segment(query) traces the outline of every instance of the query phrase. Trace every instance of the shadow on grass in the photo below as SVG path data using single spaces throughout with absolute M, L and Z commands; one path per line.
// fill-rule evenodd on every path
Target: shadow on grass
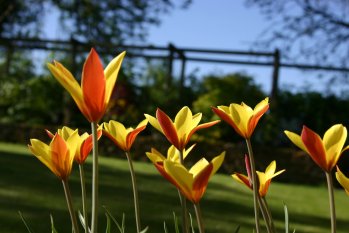
M 58 232 L 72 232 L 61 183 L 56 177 L 35 158 L 21 153 L 0 152 L 0 226 L 1 232 L 26 232 L 24 225 L 21 221 L 17 211 L 22 212 L 28 223 L 36 233 L 50 232 L 50 214 L 53 215 Z M 230 179 L 214 177 L 201 204 L 207 232 L 232 233 L 239 224 L 241 228 L 240 233 L 252 232 L 254 221 L 253 216 L 252 195 L 249 190 L 235 187 Z M 140 163 L 135 164 L 141 206 L 142 226 L 149 226 L 149 233 L 163 232 L 163 224 L 165 220 L 170 232 L 174 232 L 173 221 L 173 211 L 180 217 L 180 212 L 178 196 L 176 189 L 161 177 L 152 165 Z M 133 199 L 127 162 L 123 160 L 105 158 L 101 158 L 100 173 L 100 206 L 104 205 L 120 222 L 123 212 L 126 216 L 126 232 L 136 232 L 133 205 Z M 312 215 L 308 213 L 290 213 L 291 227 L 297 228 L 297 232 L 320 233 L 329 231 L 329 219 L 325 217 Z M 80 184 L 76 166 L 69 181 L 74 198 L 75 209 L 81 209 L 80 198 Z M 273 209 L 273 216 L 277 224 L 278 232 L 284 232 L 283 226 L 284 218 L 282 203 L 280 203 L 280 208 Z M 91 164 L 87 163 L 85 167 L 87 178 L 88 197 L 91 192 Z M 104 232 L 106 222 L 103 208 L 101 208 L 99 218 L 99 232 Z M 349 224 L 342 219 L 338 219 L 338 233 L 347 231 Z M 190 211 L 194 217 L 194 212 L 191 207 Z

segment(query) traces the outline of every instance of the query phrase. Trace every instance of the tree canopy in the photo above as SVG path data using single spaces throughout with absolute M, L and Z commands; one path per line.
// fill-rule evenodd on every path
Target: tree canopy
M 247 6 L 255 6 L 259 7 L 261 11 L 271 22 L 270 26 L 262 33 L 262 38 L 259 38 L 257 44 L 281 48 L 288 53 L 283 53 L 286 59 L 297 59 L 298 62 L 303 61 L 318 63 L 326 63 L 338 66 L 349 66 L 349 46 L 348 42 L 349 36 L 349 0 L 290 0 L 286 1 L 282 0 L 246 0 Z
M 190 4 L 192 0 L 182 0 L 178 1 L 170 0 L 106 0 L 102 1 L 94 0 L 49 0 L 45 1 L 33 0 L 3 0 L 0 4 L 0 36 L 36 36 L 42 33 L 45 17 L 53 10 L 57 10 L 60 18 L 60 23 L 65 34 L 69 37 L 74 37 L 84 41 L 93 42 L 109 42 L 118 43 L 133 39 L 140 40 L 145 39 L 148 25 L 160 24 L 161 15 L 169 12 L 176 7 L 187 8 Z

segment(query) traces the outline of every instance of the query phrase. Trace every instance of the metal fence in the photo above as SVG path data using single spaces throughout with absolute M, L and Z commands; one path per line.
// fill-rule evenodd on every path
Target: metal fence
M 72 61 L 72 72 L 76 74 L 77 66 L 77 57 L 80 53 L 89 51 L 91 47 L 97 47 L 100 54 L 112 55 L 127 49 L 128 57 L 135 58 L 157 59 L 166 60 L 168 65 L 167 69 L 168 75 L 167 81 L 170 86 L 173 78 L 173 67 L 176 60 L 180 61 L 180 87 L 184 86 L 186 75 L 186 67 L 188 62 L 198 62 L 226 64 L 233 64 L 251 66 L 260 66 L 272 68 L 271 83 L 271 89 L 270 98 L 276 98 L 278 93 L 279 72 L 281 68 L 291 68 L 305 70 L 317 70 L 343 72 L 349 72 L 349 67 L 343 67 L 323 66 L 295 63 L 282 63 L 280 57 L 281 57 L 279 49 L 272 51 L 250 51 L 228 50 L 203 49 L 197 48 L 178 47 L 172 44 L 168 44 L 168 46 L 137 45 L 94 43 L 87 43 L 81 42 L 73 38 L 69 40 L 48 40 L 36 38 L 0 38 L 0 47 L 6 48 L 6 71 L 8 72 L 11 65 L 12 55 L 15 50 L 34 50 L 57 51 L 62 51 L 70 54 Z M 217 55 L 238 55 L 239 59 L 228 59 L 216 58 Z M 244 57 L 248 59 L 242 59 Z

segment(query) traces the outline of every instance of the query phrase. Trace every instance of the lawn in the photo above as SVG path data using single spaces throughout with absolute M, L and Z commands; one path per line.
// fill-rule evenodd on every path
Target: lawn
M 0 143 L 0 232 L 27 232 L 19 216 L 18 211 L 22 212 L 28 223 L 36 233 L 50 232 L 50 216 L 52 213 L 58 233 L 65 233 L 70 232 L 70 221 L 60 181 L 29 152 L 25 146 L 12 144 Z M 283 228 L 284 217 L 283 212 L 283 203 L 287 204 L 289 211 L 291 228 L 297 232 L 314 233 L 330 233 L 330 223 L 328 210 L 327 191 L 325 184 L 320 186 L 303 186 L 277 183 L 273 181 L 267 197 L 279 232 L 285 232 Z M 252 233 L 253 225 L 252 192 L 246 188 L 232 180 L 228 174 L 219 174 L 214 176 L 210 182 L 206 193 L 201 202 L 203 216 L 208 233 L 232 233 L 239 224 L 241 226 L 240 233 Z M 135 167 L 139 189 L 139 196 L 141 203 L 142 226 L 149 226 L 149 233 L 163 233 L 163 224 L 165 220 L 170 233 L 174 232 L 173 223 L 173 213 L 180 214 L 178 195 L 176 190 L 165 179 L 160 176 L 151 163 L 136 162 Z M 135 232 L 133 209 L 132 193 L 127 161 L 121 158 L 100 157 L 100 204 L 108 209 L 116 218 L 120 220 L 124 212 L 126 217 L 126 232 Z M 349 197 L 340 189 L 335 192 L 337 212 L 338 233 L 348 232 L 349 226 Z M 80 188 L 79 179 L 76 166 L 69 180 L 76 207 L 80 209 Z M 105 223 L 104 208 L 100 209 L 100 227 L 99 232 L 105 232 Z M 91 166 L 90 159 L 86 165 L 87 178 L 90 182 L 90 172 Z M 88 183 L 88 187 L 92 186 Z

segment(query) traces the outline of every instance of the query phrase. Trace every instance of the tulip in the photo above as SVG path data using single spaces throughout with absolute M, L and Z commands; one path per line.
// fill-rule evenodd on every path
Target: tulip
M 349 195 L 349 178 L 344 175 L 337 166 L 337 170 L 335 174 L 336 176 L 337 181 L 339 182 L 344 189 L 347 194 Z
M 214 121 L 198 125 L 202 117 L 202 113 L 198 113 L 193 116 L 190 109 L 185 106 L 178 112 L 175 118 L 174 122 L 161 110 L 157 108 L 156 114 L 156 118 L 147 114 L 144 115 L 148 120 L 151 125 L 159 131 L 164 134 L 170 143 L 175 146 L 178 150 L 182 152 L 185 148 L 189 141 L 191 137 L 196 131 L 201 129 L 210 127 L 218 123 L 220 121 Z
M 62 180 L 67 180 L 71 172 L 73 162 L 75 155 L 77 143 L 79 138 L 76 130 L 73 134 L 71 134 L 65 141 L 59 134 L 55 134 L 51 141 L 49 145 L 48 145 L 41 141 L 37 139 L 31 139 L 30 142 L 32 144 L 28 145 L 31 152 L 45 165 L 58 177 Z
M 214 158 L 209 163 L 204 157 L 200 160 L 188 170 L 181 164 L 167 159 L 160 161 L 155 162 L 154 164 L 161 174 L 169 181 L 178 188 L 179 191 L 189 200 L 195 204 L 199 202 L 203 195 L 207 187 L 209 178 L 218 170 L 221 165 L 223 161 L 225 156 L 225 152 L 223 152 Z M 157 156 L 159 152 L 153 149 L 152 152 L 148 152 L 146 153 L 149 158 L 153 158 Z
M 279 171 L 275 173 L 276 167 L 276 162 L 272 161 L 266 169 L 265 172 L 256 171 L 258 176 L 259 182 L 259 193 L 260 197 L 265 197 L 267 193 L 272 179 L 285 171 L 285 169 Z M 251 177 L 238 173 L 236 173 L 231 176 L 235 179 L 235 180 L 243 184 L 244 184 L 251 189 L 252 189 L 252 184 L 250 181 Z
M 103 131 L 118 147 L 124 151 L 128 161 L 131 178 L 132 185 L 134 198 L 134 206 L 135 210 L 136 224 L 137 232 L 141 232 L 141 226 L 139 205 L 138 198 L 138 193 L 135 174 L 130 154 L 130 150 L 138 134 L 145 129 L 148 122 L 148 120 L 146 119 L 141 122 L 138 125 L 135 129 L 131 128 L 126 128 L 122 123 L 112 120 L 107 123 L 103 123 L 102 125 L 104 129 Z
M 75 233 L 79 233 L 79 228 L 77 222 L 76 215 L 75 215 L 70 191 L 69 186 L 67 181 L 72 169 L 72 166 L 76 151 L 76 148 L 79 138 L 76 130 L 70 136 L 65 139 L 57 133 L 53 136 L 49 145 L 48 145 L 41 141 L 36 139 L 30 139 L 31 144 L 28 146 L 31 152 L 44 164 L 59 178 L 61 179 L 63 186 L 67 203 L 68 209 L 70 214 L 71 220 L 73 227 Z
M 77 148 L 74 159 L 78 164 L 83 164 L 88 156 L 92 149 L 93 144 L 92 143 L 92 135 L 89 134 L 85 132 L 81 135 L 78 134 L 77 147 Z M 65 125 L 62 129 L 58 129 L 57 133 L 65 140 L 67 139 L 73 134 L 79 130 L 74 130 L 66 126 Z M 54 134 L 53 135 L 50 131 L 46 130 L 46 131 L 50 138 L 53 138 Z M 98 138 L 99 140 L 102 135 L 102 130 L 98 130 Z
M 125 152 L 128 152 L 133 144 L 138 134 L 145 129 L 148 122 L 146 119 L 144 120 L 138 124 L 138 125 L 135 129 L 131 128 L 133 127 L 127 128 L 121 123 L 113 120 L 109 121 L 109 123 L 103 123 L 103 131 L 107 137 L 111 139 L 119 148 Z
M 322 138 L 316 133 L 304 125 L 300 136 L 292 132 L 288 131 L 284 131 L 288 138 L 297 146 L 308 154 L 313 160 L 325 173 L 327 181 L 329 197 L 330 212 L 331 218 L 331 233 L 336 233 L 336 218 L 334 197 L 332 176 L 331 172 L 334 167 L 337 163 L 340 157 L 345 150 L 349 149 L 349 145 L 343 148 L 346 141 L 347 135 L 347 129 L 341 124 L 336 124 L 327 130 Z
M 310 155 L 310 156 L 317 165 L 326 172 L 330 172 L 334 167 L 343 152 L 349 148 L 349 146 L 343 147 L 346 141 L 347 135 L 347 129 L 341 124 L 334 125 L 326 131 L 322 139 L 319 135 L 304 125 L 300 136 L 292 132 L 288 131 L 284 131 L 287 137 L 298 147 Z
M 259 120 L 263 115 L 269 108 L 268 98 L 266 98 L 256 105 L 254 109 L 244 103 L 239 104 L 231 103 L 230 106 L 224 106 L 212 107 L 213 112 L 219 116 L 222 120 L 226 121 L 229 125 L 233 127 L 236 132 L 245 139 L 249 139 L 253 133 L 257 124 Z
M 92 48 L 84 64 L 82 73 L 81 86 L 79 84 L 68 69 L 67 69 L 60 63 L 54 60 L 53 64 L 48 63 L 48 68 L 57 80 L 70 94 L 82 113 L 89 122 L 98 122 L 103 116 L 107 108 L 121 65 L 123 59 L 125 55 L 125 51 L 112 60 L 104 70 L 100 59 L 96 51 Z

